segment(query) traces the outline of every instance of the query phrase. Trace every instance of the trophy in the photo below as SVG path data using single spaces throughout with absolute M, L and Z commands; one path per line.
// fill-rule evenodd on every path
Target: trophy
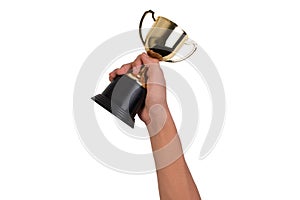
M 178 62 L 186 59 L 192 55 L 197 49 L 197 44 L 189 39 L 185 31 L 179 28 L 177 24 L 166 18 L 161 16 L 155 18 L 153 10 L 149 10 L 144 13 L 139 24 L 139 34 L 146 51 L 149 56 L 166 62 Z M 132 70 L 126 74 L 116 77 L 107 87 L 102 93 L 92 97 L 94 101 L 117 117 L 132 128 L 134 127 L 135 119 L 135 115 L 143 109 L 147 92 L 147 67 L 142 66 L 138 74 L 136 75 L 132 73 Z M 144 19 L 150 13 L 154 22 L 144 40 L 142 33 L 142 27 Z M 185 57 L 172 60 L 172 59 L 184 45 L 190 45 L 191 49 Z

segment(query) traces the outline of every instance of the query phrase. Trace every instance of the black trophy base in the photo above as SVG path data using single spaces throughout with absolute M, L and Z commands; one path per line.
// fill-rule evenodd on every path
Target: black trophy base
M 134 127 L 135 119 L 135 115 L 140 112 L 144 106 L 147 90 L 134 80 L 130 78 L 126 75 L 116 77 L 103 92 L 102 94 L 99 94 L 91 98 L 95 101 L 95 102 L 117 117 L 132 128 Z

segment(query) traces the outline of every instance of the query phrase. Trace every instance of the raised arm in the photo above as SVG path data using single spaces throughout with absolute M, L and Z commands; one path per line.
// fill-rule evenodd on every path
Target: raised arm
M 180 139 L 178 135 L 177 130 L 167 104 L 166 95 L 166 87 L 163 73 L 159 65 L 159 61 L 150 57 L 145 54 L 140 54 L 134 62 L 124 65 L 119 69 L 114 70 L 110 75 L 110 80 L 114 79 L 118 75 L 126 73 L 129 69 L 133 69 L 133 73 L 138 73 L 141 66 L 144 65 L 148 68 L 147 74 L 148 78 L 147 85 L 147 95 L 144 109 L 142 111 L 139 115 L 141 119 L 147 126 L 150 137 L 154 159 L 156 166 L 159 191 L 161 200 L 201 200 L 199 193 L 185 160 L 182 149 Z

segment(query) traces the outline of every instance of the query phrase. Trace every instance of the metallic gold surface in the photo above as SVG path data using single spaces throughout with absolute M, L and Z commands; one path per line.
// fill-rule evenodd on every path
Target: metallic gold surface
M 150 57 L 158 59 L 158 60 L 163 61 L 163 57 L 158 53 L 157 53 L 152 50 L 147 50 L 147 53 Z
M 185 32 L 177 26 L 177 24 L 164 17 L 158 16 L 147 35 L 145 39 L 145 48 L 148 55 L 152 57 L 157 58 L 162 61 L 167 61 L 171 59 L 178 51 L 182 46 L 188 38 L 188 37 Z M 156 46 L 160 43 L 164 43 L 159 45 L 163 48 L 165 45 L 165 43 L 170 35 L 176 28 L 182 31 L 181 36 L 172 50 L 168 55 L 163 56 L 156 52 L 152 48 Z
M 140 69 L 138 74 L 134 74 L 131 72 L 126 74 L 128 77 L 134 80 L 140 85 L 145 88 L 146 88 L 147 78 L 147 72 L 148 68 L 147 67 L 143 65 Z

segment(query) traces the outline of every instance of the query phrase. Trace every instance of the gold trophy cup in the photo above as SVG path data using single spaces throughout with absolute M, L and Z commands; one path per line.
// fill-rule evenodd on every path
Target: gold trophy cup
M 177 62 L 185 60 L 195 52 L 197 48 L 197 44 L 189 39 L 185 31 L 180 28 L 177 24 L 166 18 L 160 16 L 155 19 L 153 10 L 149 10 L 144 13 L 140 21 L 139 28 L 139 34 L 142 42 L 148 55 L 161 61 L 172 62 Z M 124 75 L 116 77 L 101 94 L 92 97 L 93 100 L 128 125 L 133 128 L 135 120 L 134 118 L 136 114 L 140 112 L 144 105 L 147 92 L 147 67 L 142 66 L 138 74 L 136 75 L 131 71 Z M 144 19 L 150 13 L 154 22 L 144 40 L 142 33 L 142 27 Z M 191 50 L 183 57 L 171 60 L 179 51 L 184 46 L 191 46 Z

